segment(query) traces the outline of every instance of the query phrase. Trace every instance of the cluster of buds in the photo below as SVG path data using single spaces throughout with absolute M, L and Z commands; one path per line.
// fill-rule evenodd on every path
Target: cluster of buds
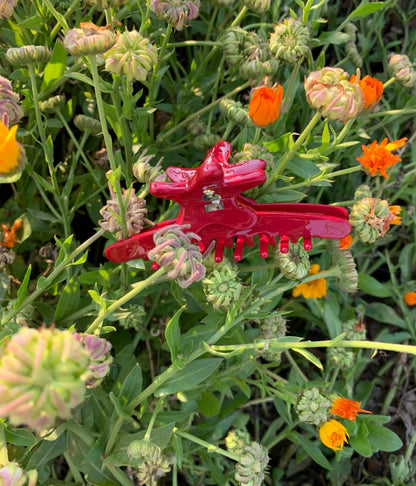
M 314 388 L 305 389 L 298 395 L 295 407 L 295 409 L 298 414 L 300 421 L 312 424 L 319 426 L 328 420 L 328 416 L 331 403 L 327 396 L 322 393 L 319 388 L 314 387 Z
M 116 41 L 116 34 L 107 27 L 100 27 L 90 22 L 81 22 L 79 28 L 70 29 L 66 34 L 63 41 L 64 48 L 73 56 L 77 57 L 100 54 L 104 53 L 113 46 Z
M 160 178 L 158 177 L 162 175 L 162 164 L 163 158 L 162 156 L 154 166 L 150 165 L 150 161 L 156 156 L 153 154 L 147 154 L 147 149 L 140 152 L 136 161 L 133 165 L 133 173 L 137 180 L 142 183 L 150 183 Z
M 17 4 L 17 0 L 3 0 L 0 5 L 0 18 L 10 19 L 12 15 Z
M 101 122 L 95 118 L 83 114 L 79 114 L 74 117 L 74 125 L 81 131 L 95 136 L 99 135 L 102 131 Z
M 391 75 L 395 77 L 403 86 L 410 88 L 414 87 L 416 84 L 416 72 L 413 67 L 407 55 L 399 54 L 395 54 L 390 56 L 388 63 L 388 69 Z
M 86 381 L 87 388 L 94 388 L 100 385 L 109 372 L 113 359 L 110 353 L 112 346 L 110 342 L 103 338 L 93 335 L 82 333 L 75 333 L 74 336 L 84 347 L 88 353 L 88 368 L 90 372 L 90 375 Z
M 83 401 L 86 389 L 85 383 L 89 376 L 88 363 L 88 352 L 69 330 L 62 330 L 42 327 L 38 329 L 23 327 L 4 344 L 0 354 L 0 416 L 8 419 L 12 425 L 25 425 L 34 430 L 43 430 L 54 426 L 58 418 L 67 419 L 71 417 L 72 410 Z
M 171 460 L 166 456 L 158 445 L 144 439 L 145 440 L 135 440 L 127 447 L 127 454 L 132 462 L 134 464 L 139 463 L 137 467 L 137 476 L 138 484 L 145 485 L 156 484 L 160 478 L 166 475 L 171 470 Z
M 143 37 L 139 32 L 134 30 L 130 31 L 126 31 L 118 36 L 115 43 L 105 54 L 105 69 L 110 72 L 117 74 L 123 74 L 127 77 L 127 81 L 131 82 L 136 80 L 145 81 L 149 72 L 152 70 L 157 61 L 157 53 L 156 49 L 147 38 Z
M 320 111 L 322 115 L 330 120 L 337 121 L 346 121 L 355 117 L 364 107 L 364 97 L 363 92 L 358 83 L 351 83 L 348 79 L 349 75 L 340 68 L 324 67 L 322 70 L 311 72 L 304 82 L 304 86 L 306 94 L 306 98 L 311 107 Z
M 229 120 L 239 125 L 245 126 L 250 120 L 249 115 L 247 109 L 240 103 L 242 102 L 227 99 L 223 99 L 220 103 L 219 107 L 222 114 Z
M 182 30 L 186 22 L 197 18 L 199 13 L 200 4 L 200 0 L 171 0 L 167 1 L 155 0 L 150 0 L 150 8 L 157 18 L 164 18 L 168 23 L 173 25 L 177 31 Z
M 295 63 L 301 61 L 306 56 L 309 51 L 311 37 L 309 29 L 302 22 L 292 18 L 288 18 L 281 22 L 277 23 L 274 27 L 274 30 L 270 37 L 269 41 L 270 49 L 277 59 L 287 63 Z
M 0 121 L 2 121 L 4 125 L 8 127 L 15 124 L 19 122 L 19 121 L 23 115 L 23 111 L 18 103 L 19 101 L 19 95 L 13 91 L 10 81 L 2 76 L 0 76 Z
M 43 46 L 28 45 L 23 47 L 10 48 L 7 50 L 5 55 L 7 60 L 12 64 L 16 66 L 26 66 L 32 64 L 42 63 L 46 63 L 50 59 L 51 53 L 47 47 Z
M 144 220 L 148 210 L 144 207 L 147 202 L 141 198 L 136 196 L 133 188 L 124 191 L 122 198 L 123 200 L 123 206 L 125 211 L 127 230 L 129 236 L 140 233 L 144 226 Z M 109 187 L 111 198 L 107 203 L 100 211 L 100 213 L 104 218 L 98 222 L 101 228 L 107 231 L 113 232 L 120 232 L 122 229 L 120 223 L 120 209 L 115 191 L 114 190 L 111 183 L 109 183 Z
M 288 253 L 282 253 L 278 247 L 275 247 L 273 253 L 273 257 L 283 275 L 292 280 L 301 280 L 308 276 L 310 265 L 309 255 L 301 243 L 295 243 L 290 245 Z
M 206 295 L 207 301 L 211 303 L 215 309 L 221 308 L 226 309 L 231 305 L 237 301 L 240 296 L 243 286 L 238 277 L 237 272 L 233 270 L 230 266 L 225 265 L 220 269 L 214 269 L 202 282 L 205 295 Z
M 230 452 L 237 454 L 241 454 L 246 446 L 250 444 L 251 441 L 249 432 L 245 429 L 230 429 L 225 439 L 225 443 L 226 449 Z
M 400 206 L 390 206 L 387 200 L 383 200 L 371 197 L 365 197 L 353 205 L 350 215 L 349 221 L 354 230 L 357 237 L 364 243 L 372 243 L 386 234 L 392 224 L 400 224 L 400 219 L 397 215 L 400 211 Z
M 189 228 L 189 225 L 170 225 L 155 232 L 153 237 L 155 245 L 153 249 L 148 252 L 148 259 L 154 261 L 159 265 L 168 269 L 168 278 L 175 279 L 182 288 L 188 287 L 191 283 L 202 280 L 205 276 L 206 270 L 202 262 L 202 255 L 197 245 L 191 242 L 200 240 L 199 236 L 191 232 L 185 234 L 182 230 Z
M 0 468 L 0 486 L 36 486 L 38 475 L 37 470 L 31 470 L 26 472 L 15 462 L 11 462 L 6 465 Z
M 240 486 L 261 486 L 265 477 L 265 474 L 269 460 L 268 452 L 266 448 L 257 442 L 252 442 L 243 448 L 236 466 L 235 479 Z
M 243 4 L 248 8 L 259 14 L 267 12 L 270 8 L 271 0 L 243 0 Z

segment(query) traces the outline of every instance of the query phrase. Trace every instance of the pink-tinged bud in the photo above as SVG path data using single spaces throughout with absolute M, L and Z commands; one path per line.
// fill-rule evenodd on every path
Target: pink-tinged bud
M 16 462 L 10 462 L 5 466 L 0 469 L 0 486 L 35 486 L 37 482 L 37 470 L 32 470 L 28 472 L 23 471 Z
M 323 116 L 334 121 L 346 121 L 355 117 L 364 107 L 364 96 L 362 90 L 358 84 L 353 84 L 348 81 L 348 74 L 340 68 L 325 67 L 319 71 L 312 72 L 305 80 L 304 85 L 307 100 L 311 107 L 320 111 Z
M 89 358 L 89 362 L 88 367 L 90 371 L 90 375 L 86 383 L 87 388 L 94 388 L 100 385 L 103 380 L 109 373 L 113 358 L 110 354 L 112 347 L 111 343 L 105 339 L 94 335 L 80 333 L 82 334 L 75 333 L 75 338 L 82 343 L 85 348 L 88 352 Z
M 58 419 L 67 419 L 71 417 L 73 408 L 82 403 L 85 393 L 85 382 L 89 375 L 88 368 L 88 353 L 69 330 L 61 330 L 53 328 L 46 328 L 34 329 L 23 327 L 10 338 L 0 351 L 0 416 L 8 419 L 12 425 L 24 425 L 32 429 L 39 431 L 53 427 Z
M 198 17 L 200 5 L 200 0 L 195 0 L 191 1 L 185 0 L 171 0 L 167 1 L 155 0 L 150 0 L 150 8 L 156 17 L 165 19 L 168 23 L 173 25 L 177 31 L 182 30 L 187 21 Z
M 66 50 L 72 55 L 78 57 L 86 55 L 93 55 L 103 53 L 113 46 L 116 41 L 116 34 L 107 28 L 105 27 L 99 27 L 92 23 L 88 22 L 80 22 L 80 28 L 69 29 L 64 38 L 63 44 Z
M 12 64 L 18 66 L 26 66 L 30 64 L 37 63 L 46 63 L 50 59 L 51 53 L 47 47 L 44 46 L 29 45 L 15 48 L 10 48 L 7 50 L 5 55 L 7 60 Z
M 404 86 L 410 88 L 416 86 L 416 73 L 407 55 L 395 54 L 390 56 L 388 64 L 388 70 L 392 76 L 393 76 Z

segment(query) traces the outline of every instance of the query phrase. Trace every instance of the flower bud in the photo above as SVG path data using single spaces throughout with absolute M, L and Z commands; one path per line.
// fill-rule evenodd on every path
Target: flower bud
M 389 73 L 393 76 L 404 86 L 410 88 L 414 87 L 416 84 L 416 73 L 412 66 L 412 64 L 407 56 L 402 54 L 394 54 L 390 56 L 388 63 L 388 69 Z
M 2 76 L 0 76 L 0 119 L 7 127 L 18 123 L 23 115 L 23 111 L 18 103 L 19 101 L 19 95 L 13 91 L 10 81 Z
M 313 424 L 318 426 L 327 421 L 329 410 L 331 406 L 331 402 L 328 397 L 322 394 L 317 387 L 303 390 L 297 399 L 295 409 L 298 414 L 300 421 Z
M 250 444 L 245 446 L 236 465 L 236 472 L 234 476 L 236 481 L 238 482 L 240 486 L 261 486 L 265 477 L 265 473 L 269 460 L 268 452 L 266 448 L 257 442 L 251 442 Z
M 0 5 L 0 18 L 10 19 L 14 11 L 14 9 L 17 4 L 17 0 L 3 0 Z
M 347 350 L 344 348 L 335 347 L 331 347 L 327 349 L 327 359 L 330 366 L 345 370 L 352 368 L 354 364 L 355 360 L 355 354 L 353 351 Z
M 162 449 L 157 445 L 146 440 L 135 440 L 127 447 L 127 453 L 132 461 L 139 459 L 140 463 L 137 470 L 137 478 L 140 485 L 156 484 L 160 478 L 166 475 L 170 470 L 171 466 L 171 462 L 167 456 L 163 454 Z
M 7 60 L 12 64 L 18 66 L 26 66 L 30 64 L 39 63 L 45 63 L 49 61 L 51 54 L 48 48 L 44 46 L 27 45 L 22 47 L 10 48 L 7 50 L 5 55 Z
M 302 280 L 308 275 L 310 267 L 309 255 L 301 243 L 290 244 L 289 251 L 286 253 L 281 253 L 279 248 L 276 246 L 273 250 L 273 257 L 283 275 L 292 280 Z
M 261 337 L 268 340 L 282 337 L 286 335 L 286 319 L 280 314 L 273 314 L 268 317 L 261 320 L 259 328 Z
M 69 330 L 61 330 L 53 328 L 46 328 L 34 329 L 23 327 L 5 343 L 0 356 L 0 416 L 7 417 L 12 425 L 25 425 L 32 429 L 40 430 L 52 427 L 58 418 L 67 419 L 71 417 L 72 409 L 83 401 L 85 392 L 85 381 L 88 377 L 88 353 Z
M 224 56 L 227 63 L 231 65 L 236 65 L 240 64 L 243 60 L 243 52 L 244 41 L 246 37 L 250 35 L 247 31 L 237 26 L 227 28 L 221 40 L 223 45 L 224 51 Z
M 150 42 L 150 40 L 144 37 L 135 30 L 127 31 L 119 35 L 114 45 L 105 54 L 105 69 L 110 72 L 117 74 L 125 74 L 129 83 L 135 80 L 145 81 L 149 72 L 151 72 L 157 61 L 157 53 L 156 49 Z
M 286 18 L 283 22 L 277 23 L 274 27 L 274 31 L 270 36 L 269 43 L 271 52 L 274 54 L 277 59 L 287 63 L 295 63 L 302 60 L 309 51 L 310 39 L 310 33 L 308 28 L 301 22 L 292 18 Z
M 199 13 L 200 0 L 169 0 L 165 1 L 157 0 L 150 0 L 150 8 L 157 18 L 164 18 L 168 23 L 173 25 L 177 31 L 182 30 L 186 21 L 196 19 Z
M 162 165 L 163 157 L 161 157 L 155 166 L 150 165 L 150 161 L 156 156 L 152 154 L 147 155 L 147 148 L 139 154 L 138 160 L 134 163 L 133 168 L 133 173 L 137 180 L 142 183 L 149 183 L 154 181 L 158 176 L 162 175 Z
M 270 10 L 270 5 L 271 1 L 269 0 L 243 0 L 243 4 L 248 8 L 259 14 L 264 13 Z
M 90 371 L 90 375 L 86 383 L 87 388 L 94 388 L 100 385 L 109 372 L 113 359 L 110 353 L 112 346 L 110 342 L 103 338 L 97 337 L 99 336 L 82 333 L 75 333 L 74 336 L 84 347 L 88 352 L 89 360 L 88 367 Z
M 237 101 L 226 99 L 222 99 L 219 106 L 221 112 L 228 120 L 232 121 L 237 124 L 242 125 L 246 125 L 250 119 L 247 109 L 243 107 L 241 103 Z
M 356 190 L 354 194 L 354 200 L 358 202 L 359 201 L 372 195 L 370 187 L 367 185 L 360 185 Z
M 255 79 L 259 80 L 276 72 L 279 64 L 276 58 L 271 54 L 268 42 L 252 31 L 244 37 L 243 52 L 243 61 L 239 68 L 240 75 L 246 79 Z
M 92 117 L 83 114 L 79 114 L 74 117 L 74 124 L 80 131 L 91 134 L 91 135 L 95 136 L 99 135 L 102 131 L 101 123 L 96 119 Z
M 363 320 L 354 318 L 347 321 L 342 324 L 342 331 L 346 333 L 345 340 L 365 340 L 366 336 L 366 328 Z
M 61 110 L 65 105 L 65 96 L 63 95 L 57 95 L 39 103 L 39 108 L 43 111 L 47 113 L 52 113 Z
M 353 293 L 357 291 L 358 287 L 358 274 L 355 262 L 353 257 L 350 251 L 342 249 L 335 245 L 332 250 L 332 258 L 333 264 L 340 269 L 340 275 L 337 280 L 338 285 L 341 291 L 347 293 Z
M 227 266 L 225 266 L 220 270 L 214 269 L 202 282 L 204 291 L 208 302 L 212 303 L 214 309 L 222 308 L 227 309 L 237 301 L 241 293 L 243 286 L 239 279 L 236 272 L 232 270 Z
M 64 48 L 72 55 L 78 57 L 83 56 L 100 54 L 106 52 L 109 48 L 113 46 L 116 41 L 116 34 L 110 30 L 104 27 L 99 27 L 92 23 L 88 22 L 80 22 L 80 28 L 70 29 L 66 34 L 63 41 Z
M 251 440 L 250 439 L 250 435 L 246 429 L 230 429 L 225 439 L 226 449 L 231 452 L 240 455 L 243 451 L 244 447 L 250 444 Z
M 307 100 L 311 107 L 320 111 L 323 116 L 334 121 L 346 121 L 355 117 L 364 107 L 364 96 L 362 90 L 357 84 L 353 84 L 348 81 L 348 74 L 340 68 L 325 67 L 319 71 L 312 72 L 305 80 L 304 85 Z
M 20 468 L 16 462 L 11 462 L 4 466 L 0 468 L 0 486 L 35 486 L 37 482 L 37 478 L 38 474 L 36 470 L 33 470 L 26 472 Z
M 199 149 L 204 150 L 210 147 L 211 147 L 221 140 L 221 137 L 217 134 L 213 133 L 209 133 L 207 134 L 203 134 L 199 135 L 194 138 L 194 146 Z

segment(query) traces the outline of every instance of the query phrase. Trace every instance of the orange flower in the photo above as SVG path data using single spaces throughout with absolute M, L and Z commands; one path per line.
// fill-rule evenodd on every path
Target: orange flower
M 339 240 L 339 248 L 344 250 L 348 249 L 351 245 L 353 241 L 353 239 L 351 235 L 349 234 Z
M 363 155 L 357 159 L 365 169 L 367 169 L 373 178 L 378 173 L 387 179 L 386 168 L 393 165 L 401 160 L 398 155 L 392 155 L 391 152 L 404 145 L 407 139 L 406 137 L 388 143 L 387 138 L 383 139 L 379 145 L 375 140 L 368 146 L 362 145 Z
M 6 125 L 0 121 L 0 174 L 9 174 L 15 171 L 19 164 L 20 153 L 18 141 L 17 143 L 16 139 L 16 135 L 17 125 L 13 126 L 9 130 Z
M 283 94 L 283 86 L 277 85 L 276 89 L 263 86 L 255 89 L 249 104 L 249 115 L 254 124 L 260 127 L 264 127 L 276 121 L 279 115 L 280 111 L 281 102 Z
M 22 221 L 21 219 L 17 219 L 9 230 L 8 225 L 2 224 L 0 226 L 3 233 L 3 239 L 4 240 L 0 241 L 0 245 L 5 247 L 8 248 L 13 248 L 16 243 L 18 239 L 17 235 L 15 234 L 16 230 L 20 228 L 22 225 Z
M 375 78 L 366 75 L 362 79 L 358 81 L 358 86 L 359 85 L 363 92 L 364 98 L 365 109 L 373 106 L 380 100 L 383 93 L 383 83 Z M 349 81 L 354 84 L 356 83 L 357 75 L 352 75 Z
M 410 291 L 412 292 L 407 292 L 403 297 L 406 304 L 410 306 L 412 306 L 416 305 L 416 292 Z
M 358 412 L 369 413 L 373 413 L 359 408 L 361 403 L 362 402 L 354 401 L 340 397 L 338 397 L 333 400 L 332 405 L 330 412 L 333 414 L 352 421 L 355 421 L 358 414 Z
M 389 222 L 390 224 L 401 225 L 401 217 L 396 215 L 401 212 L 401 207 L 398 205 L 391 205 L 393 206 L 389 206 L 389 212 L 391 219 Z
M 336 451 L 340 451 L 343 447 L 344 443 L 348 443 L 347 437 L 349 437 L 345 427 L 339 422 L 333 419 L 331 419 L 322 425 L 319 430 L 319 435 L 320 439 L 324 445 Z
M 293 297 L 297 297 L 301 295 L 305 298 L 319 298 L 323 297 L 326 293 L 327 289 L 326 282 L 325 278 L 319 278 L 309 282 L 299 284 L 293 289 L 292 293 Z M 314 264 L 310 266 L 309 275 L 315 275 L 319 273 L 319 264 Z

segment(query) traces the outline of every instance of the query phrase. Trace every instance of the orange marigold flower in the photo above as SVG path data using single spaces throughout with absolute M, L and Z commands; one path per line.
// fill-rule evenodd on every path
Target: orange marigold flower
M 13 248 L 14 246 L 17 242 L 18 238 L 15 232 L 18 229 L 22 226 L 22 221 L 21 219 L 17 219 L 9 230 L 8 225 L 2 224 L 0 226 L 3 233 L 3 239 L 4 240 L 0 241 L 0 245 L 5 247 L 8 248 Z
M 330 412 L 333 414 L 352 421 L 355 421 L 358 414 L 358 412 L 368 413 L 372 413 L 372 412 L 359 408 L 361 403 L 362 402 L 354 401 L 340 397 L 338 397 L 333 400 L 332 405 Z
M 358 81 L 358 86 L 359 85 L 363 92 L 364 98 L 364 109 L 371 107 L 377 103 L 381 99 L 383 92 L 383 83 L 375 78 L 367 75 Z M 352 74 L 349 81 L 354 84 L 356 83 L 357 76 Z
M 302 283 L 298 285 L 293 289 L 292 293 L 293 297 L 297 297 L 301 295 L 305 298 L 320 298 L 324 296 L 327 291 L 327 287 L 325 278 L 319 278 L 309 282 Z M 314 264 L 310 266 L 309 275 L 315 275 L 319 273 L 319 264 Z
M 353 241 L 353 239 L 351 235 L 349 234 L 339 240 L 339 248 L 344 250 L 348 249 L 351 245 Z
M 263 86 L 255 89 L 249 104 L 249 115 L 254 124 L 260 127 L 264 127 L 276 121 L 279 115 L 280 111 L 281 102 L 283 94 L 283 86 L 277 85 L 276 89 Z
M 19 145 L 15 138 L 16 136 L 17 124 L 9 129 L 7 127 L 4 123 L 0 121 L 0 174 L 8 174 L 15 171 L 19 164 L 20 152 Z
M 402 160 L 398 155 L 393 155 L 391 152 L 404 145 L 407 139 L 406 137 L 388 143 L 387 137 L 379 144 L 375 140 L 369 146 L 362 145 L 363 154 L 361 157 L 357 157 L 357 159 L 366 170 L 374 177 L 378 173 L 387 179 L 388 177 L 386 172 L 386 168 Z
M 398 205 L 391 205 L 393 206 L 389 206 L 389 213 L 391 218 L 389 222 L 390 224 L 401 225 L 401 217 L 396 215 L 401 212 L 401 207 Z
M 406 304 L 410 306 L 412 306 L 416 305 L 416 292 L 412 291 L 405 293 L 403 297 Z
M 344 442 L 348 443 L 347 437 L 349 436 L 345 427 L 339 422 L 333 419 L 331 419 L 322 425 L 319 430 L 319 435 L 320 439 L 324 445 L 336 451 L 343 449 Z

